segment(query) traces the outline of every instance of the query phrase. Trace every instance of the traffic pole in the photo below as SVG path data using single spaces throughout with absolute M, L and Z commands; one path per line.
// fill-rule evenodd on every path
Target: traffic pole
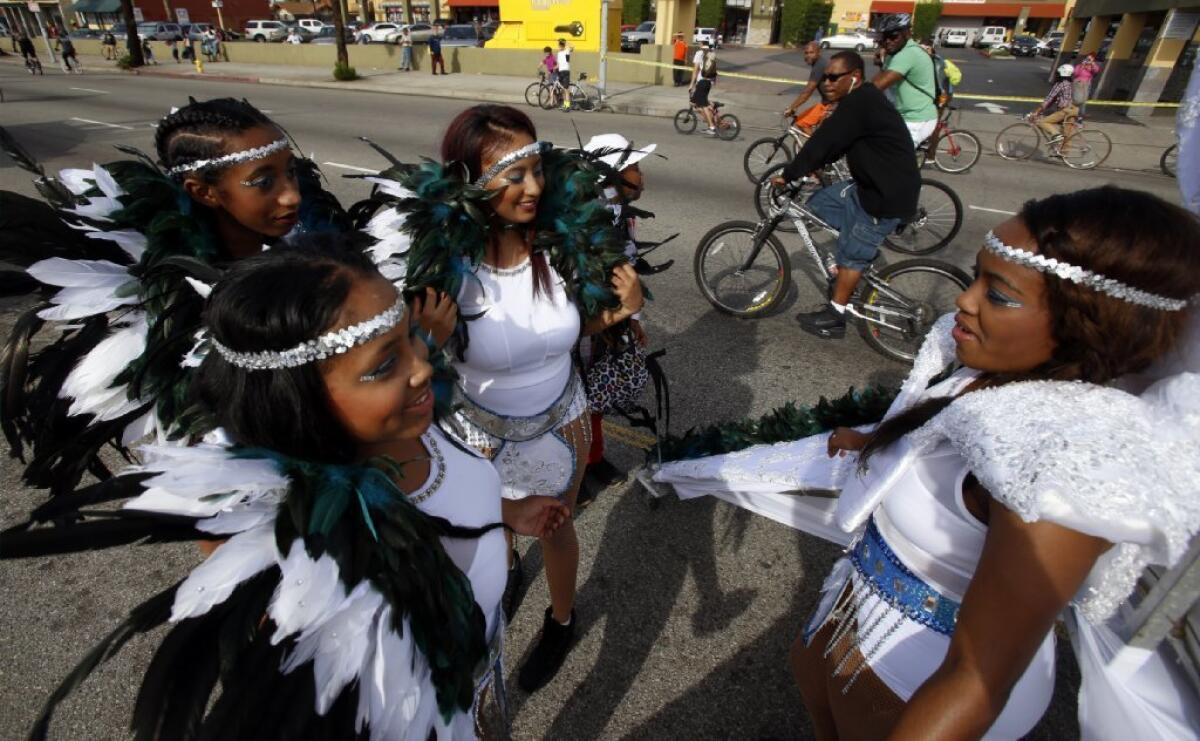
M 608 50 L 607 46 L 609 5 L 609 0 L 601 0 L 600 38 L 599 59 L 599 76 L 598 83 L 599 103 L 603 105 L 606 95 L 607 69 L 607 58 Z

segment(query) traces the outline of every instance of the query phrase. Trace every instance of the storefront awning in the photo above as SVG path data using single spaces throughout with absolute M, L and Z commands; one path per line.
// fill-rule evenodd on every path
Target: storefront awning
M 1005 17 L 1018 18 L 1024 7 L 1029 9 L 1028 18 L 1061 18 L 1065 13 L 1065 4 L 1057 3 L 995 3 L 991 2 L 979 3 L 958 3 L 948 2 L 942 5 L 941 17 Z M 887 0 L 877 0 L 871 4 L 871 13 L 911 13 L 913 9 L 913 2 Z M 950 25 L 944 22 L 940 25 Z
M 101 13 L 114 14 L 120 12 L 120 0 L 79 0 L 73 4 L 73 11 L 80 13 Z
M 499 0 L 448 0 L 448 6 L 452 8 L 499 7 Z

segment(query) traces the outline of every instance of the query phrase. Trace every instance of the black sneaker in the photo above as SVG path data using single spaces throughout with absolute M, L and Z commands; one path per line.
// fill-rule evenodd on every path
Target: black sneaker
M 551 608 L 546 609 L 543 630 L 538 642 L 529 658 L 521 668 L 518 675 L 518 685 L 527 693 L 535 692 L 544 686 L 558 673 L 573 643 L 576 619 L 575 610 L 571 612 L 570 621 L 566 626 L 553 619 Z
M 846 329 L 846 321 L 844 315 L 835 311 L 832 307 L 828 306 L 816 312 L 798 314 L 796 318 L 805 331 L 824 339 L 840 339 L 844 337 Z
M 512 552 L 513 561 L 507 572 L 506 585 L 502 597 L 502 604 L 507 622 L 511 622 L 520 603 L 520 592 L 523 585 L 523 573 L 520 555 L 514 548 Z

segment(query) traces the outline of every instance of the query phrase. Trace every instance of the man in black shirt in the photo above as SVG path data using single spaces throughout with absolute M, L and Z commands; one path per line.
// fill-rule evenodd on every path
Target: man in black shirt
M 801 314 L 797 318 L 805 330 L 822 338 L 844 337 L 846 308 L 864 270 L 873 262 L 884 239 L 917 211 L 920 178 L 909 132 L 898 112 L 875 85 L 863 84 L 864 61 L 856 52 L 844 51 L 831 57 L 821 85 L 824 96 L 838 107 L 773 182 L 780 188 L 845 156 L 853 180 L 834 184 L 815 193 L 806 205 L 813 213 L 839 231 L 836 259 L 838 268 L 830 305 L 817 312 Z

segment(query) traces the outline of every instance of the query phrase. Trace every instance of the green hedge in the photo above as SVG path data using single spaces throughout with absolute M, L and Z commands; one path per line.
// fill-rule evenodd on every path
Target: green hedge
M 651 0 L 627 0 L 623 6 L 622 15 L 622 23 L 625 24 L 637 25 L 649 19 L 650 14 Z
M 916 3 L 913 21 L 913 38 L 919 42 L 933 37 L 937 27 L 943 8 L 942 0 L 928 0 Z
M 780 42 L 785 45 L 796 46 L 802 45 L 814 39 L 817 29 L 827 26 L 832 15 L 834 4 L 821 0 L 791 0 L 784 5 L 781 19 Z

